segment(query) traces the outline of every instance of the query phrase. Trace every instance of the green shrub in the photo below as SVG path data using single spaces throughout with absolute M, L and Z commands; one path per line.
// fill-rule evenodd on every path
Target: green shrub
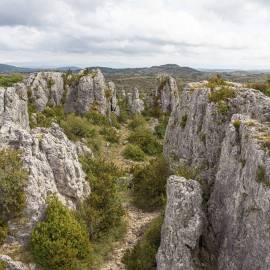
M 225 81 L 220 74 L 216 74 L 212 76 L 208 79 L 208 82 L 207 87 L 208 87 L 213 90 L 214 89 L 219 86 L 223 86 L 227 84 L 226 83 Z
M 102 134 L 106 140 L 107 141 L 111 143 L 119 143 L 120 137 L 118 133 L 115 128 L 107 127 L 103 127 L 101 131 L 100 132 L 101 136 Z
M 35 261 L 39 264 L 46 270 L 66 270 L 85 269 L 81 266 L 90 264 L 90 259 L 91 249 L 87 231 L 84 225 L 79 223 L 72 212 L 60 203 L 60 201 L 55 197 L 51 197 L 48 202 L 48 206 L 45 213 L 45 218 L 43 222 L 38 223 L 35 229 L 33 230 L 30 241 L 30 249 Z
M 70 140 L 76 141 L 82 138 L 91 138 L 95 136 L 96 136 L 96 131 L 93 127 L 87 120 L 87 119 L 73 114 L 69 114 L 64 121 L 61 121 L 61 126 L 64 130 L 66 135 L 67 135 Z
M 7 265 L 6 264 L 4 261 L 0 260 L 0 270 L 6 270 Z
M 260 165 L 257 170 L 256 179 L 257 182 L 262 184 L 268 187 L 270 187 L 270 185 L 269 180 L 266 174 L 265 167 L 261 165 Z
M 134 130 L 140 127 L 141 128 L 145 128 L 147 125 L 147 123 L 145 119 L 142 115 L 137 114 L 133 116 L 130 123 L 128 124 L 128 128 L 132 130 Z
M 4 242 L 7 236 L 8 232 L 8 227 L 6 223 L 0 219 L 0 244 L 1 246 Z
M 160 243 L 161 228 L 163 221 L 163 216 L 160 216 L 151 222 L 151 223 L 145 232 L 143 238 L 140 240 L 138 242 L 132 250 L 128 250 L 123 257 L 122 261 L 125 265 L 127 270 L 152 270 L 156 269 L 156 256 Z
M 85 114 L 85 118 L 92 124 L 100 126 L 108 126 L 109 124 L 108 118 L 105 116 L 97 112 L 89 112 Z
M 219 89 L 214 91 L 208 95 L 208 98 L 210 102 L 219 103 L 217 102 L 224 101 L 231 98 L 235 98 L 236 95 L 235 90 L 229 87 L 225 86 L 224 86 Z
M 138 145 L 145 153 L 150 155 L 154 155 L 158 154 L 162 152 L 162 146 L 154 135 L 148 130 L 143 128 L 139 128 L 132 132 L 131 134 L 128 138 L 128 140 L 130 143 Z
M 198 180 L 200 180 L 199 174 L 199 170 L 195 168 L 184 164 L 180 164 L 176 169 L 175 174 L 179 176 L 183 177 L 187 179 Z
M 166 185 L 167 179 L 170 175 L 170 171 L 167 162 L 161 157 L 160 157 L 153 160 L 151 160 L 149 164 L 142 166 L 136 166 L 133 170 L 132 190 L 133 200 L 135 205 L 143 210 L 152 211 L 160 207 L 164 204 L 164 199 L 166 195 Z
M 238 133 L 241 125 L 241 120 L 238 119 L 238 120 L 233 121 L 233 125 L 235 128 Z
M 169 116 L 167 115 L 163 115 L 160 119 L 159 126 L 158 124 L 155 128 L 155 134 L 158 138 L 163 139 L 165 135 L 166 129 L 168 124 Z
M 80 208 L 79 215 L 86 223 L 88 227 L 91 239 L 96 241 L 109 231 L 121 225 L 124 212 L 121 203 L 120 196 L 117 185 L 117 179 L 121 176 L 122 172 L 112 163 L 107 162 L 101 159 L 93 159 L 87 156 L 81 158 L 81 162 L 91 187 L 91 195 L 83 203 Z
M 145 155 L 141 148 L 139 146 L 135 145 L 127 145 L 123 153 L 123 156 L 127 159 L 133 160 L 136 161 L 143 161 L 145 157 Z
M 0 75 L 0 87 L 10 87 L 14 84 L 22 81 L 23 80 L 23 76 L 22 76 L 18 74 L 14 74 L 10 75 Z
M 23 167 L 23 163 L 21 159 L 21 154 L 18 150 L 8 149 L 0 150 L 0 219 L 5 222 L 20 215 L 22 210 L 25 206 L 25 196 L 24 189 L 27 183 L 28 175 L 26 171 Z

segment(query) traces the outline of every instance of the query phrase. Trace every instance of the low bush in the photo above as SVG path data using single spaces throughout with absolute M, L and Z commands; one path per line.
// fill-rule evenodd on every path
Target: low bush
M 8 227 L 6 223 L 4 221 L 0 220 L 0 246 L 3 244 L 7 236 L 8 232 Z
M 152 211 L 160 207 L 164 204 L 166 193 L 166 186 L 167 178 L 169 177 L 170 173 L 169 167 L 166 161 L 161 157 L 151 160 L 149 164 L 142 166 L 136 166 L 133 170 L 132 190 L 133 200 L 135 205 L 140 208 L 147 211 Z
M 262 184 L 266 186 L 266 187 L 270 187 L 269 179 L 268 178 L 266 174 L 266 171 L 264 166 L 260 165 L 257 170 L 256 176 L 256 180 L 257 182 Z
M 168 124 L 169 116 L 167 115 L 163 115 L 160 119 L 160 120 L 159 124 L 155 127 L 155 134 L 159 139 L 163 139 L 165 135 L 166 129 Z
M 23 76 L 22 76 L 18 74 L 14 74 L 10 75 L 0 75 L 0 87 L 10 87 L 14 84 L 22 81 L 23 80 Z
M 107 162 L 101 159 L 93 159 L 89 156 L 81 157 L 81 162 L 91 187 L 91 195 L 82 204 L 80 208 L 79 215 L 87 224 L 91 239 L 96 241 L 109 231 L 121 225 L 124 212 L 121 204 L 121 200 L 117 185 L 117 179 L 123 174 L 113 163 Z
M 103 127 L 101 131 L 100 132 L 101 136 L 102 134 L 106 140 L 107 141 L 111 143 L 119 143 L 120 137 L 116 129 L 115 128 L 107 127 Z
M 236 95 L 235 90 L 229 87 L 225 86 L 224 86 L 219 89 L 214 91 L 208 95 L 208 98 L 210 102 L 219 103 L 217 102 L 224 101 L 231 98 L 235 98 Z
M 145 157 L 145 155 L 141 148 L 139 146 L 135 145 L 127 145 L 123 153 L 123 156 L 127 159 L 133 160 L 136 161 L 143 161 Z
M 91 249 L 86 227 L 78 222 L 73 214 L 69 209 L 62 205 L 56 197 L 51 197 L 48 202 L 48 206 L 46 210 L 44 220 L 38 223 L 35 229 L 33 230 L 30 241 L 30 250 L 36 262 L 46 270 L 65 270 L 84 269 L 83 266 L 90 264 L 90 259 Z
M 220 74 L 216 74 L 212 76 L 208 79 L 208 82 L 207 87 L 208 87 L 213 90 L 214 89 L 219 86 L 225 86 L 226 84 L 225 80 L 224 80 Z
M 149 130 L 142 128 L 137 128 L 136 130 L 132 132 L 130 136 L 129 135 L 128 140 L 131 144 L 135 144 L 139 146 L 146 154 L 150 155 L 154 155 L 158 154 L 162 152 L 162 146 L 159 142 L 157 138 Z
M 160 243 L 161 228 L 163 221 L 163 217 L 162 215 L 152 221 L 148 228 L 146 230 L 142 239 L 138 241 L 138 242 L 132 250 L 128 250 L 123 257 L 122 261 L 125 265 L 127 270 L 152 270 L 156 269 L 156 256 Z
M 11 219 L 19 216 L 22 210 L 25 206 L 26 197 L 25 196 L 24 189 L 26 185 L 28 177 L 27 171 L 23 167 L 23 163 L 21 159 L 21 155 L 20 151 L 11 149 L 6 149 L 4 150 L 0 150 L 0 219 L 2 222 L 6 222 Z
M 0 270 L 6 270 L 7 265 L 6 264 L 4 261 L 0 260 Z
M 199 172 L 199 170 L 191 166 L 189 166 L 185 164 L 181 164 L 176 168 L 175 173 L 177 175 L 183 177 L 187 179 L 197 180 L 200 181 Z
M 105 116 L 97 112 L 89 112 L 85 114 L 85 118 L 92 124 L 100 126 L 108 126 L 109 124 L 108 118 Z
M 82 138 L 91 138 L 97 135 L 96 131 L 93 127 L 87 120 L 87 119 L 73 114 L 69 114 L 64 121 L 61 121 L 61 126 L 64 130 L 66 135 L 67 135 L 70 140 L 76 141 Z
M 147 125 L 147 123 L 145 119 L 142 115 L 137 114 L 133 116 L 129 124 L 128 123 L 128 128 L 132 130 L 134 130 L 140 127 L 143 128 L 145 128 Z
M 183 115 L 180 123 L 180 126 L 183 128 L 185 128 L 188 118 L 188 117 L 185 113 L 184 117 Z

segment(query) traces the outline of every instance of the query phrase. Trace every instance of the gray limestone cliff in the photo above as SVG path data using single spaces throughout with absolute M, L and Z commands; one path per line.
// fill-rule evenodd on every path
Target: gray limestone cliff
M 161 238 L 161 244 L 157 256 L 157 268 L 161 270 L 190 270 L 201 269 L 199 260 L 194 255 L 197 248 L 198 250 L 199 239 L 202 233 L 204 218 L 204 214 L 202 210 L 202 191 L 199 183 L 193 180 L 188 180 L 182 177 L 172 176 L 168 179 L 167 188 L 167 203 L 164 222 L 162 227 Z
M 212 96 L 221 89 L 211 90 L 202 83 L 195 85 L 188 85 L 181 95 L 179 101 L 172 112 L 167 129 L 164 147 L 164 154 L 173 166 L 184 164 L 199 171 L 203 192 L 203 208 L 206 218 L 200 238 L 199 256 L 194 255 L 191 259 L 198 258 L 204 269 L 233 270 L 245 269 L 246 270 L 261 269 L 265 270 L 270 268 L 270 241 L 269 226 L 270 204 L 269 200 L 270 192 L 270 158 L 269 154 L 270 136 L 270 98 L 258 91 L 231 84 L 228 96 L 222 95 L 217 99 Z M 162 242 L 169 253 L 172 248 L 177 253 L 183 253 L 183 248 L 178 249 L 179 240 L 175 238 L 167 239 L 165 237 L 172 231 L 168 228 L 162 235 Z M 177 209 L 172 206 L 170 211 L 182 211 L 181 205 Z M 173 224 L 178 221 L 176 216 L 169 221 Z M 169 196 L 168 208 L 173 204 Z M 169 214 L 164 220 L 169 219 L 173 215 Z M 179 229 L 176 228 L 172 234 L 176 234 Z M 190 203 L 186 203 L 186 208 L 191 207 Z M 159 265 L 159 269 L 166 269 Z M 185 201 L 185 196 L 181 197 Z M 191 258 L 187 257 L 182 260 Z

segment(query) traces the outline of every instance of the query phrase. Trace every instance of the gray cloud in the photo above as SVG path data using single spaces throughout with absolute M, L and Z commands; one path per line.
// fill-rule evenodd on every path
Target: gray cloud
M 224 2 L 211 0 L 117 0 L 0 0 L 0 62 L 13 63 L 50 63 L 54 65 L 62 65 L 64 61 L 71 64 L 91 65 L 94 60 L 116 66 L 120 63 L 127 66 L 155 64 L 160 64 L 174 61 L 181 65 L 206 66 L 215 66 L 217 61 L 225 67 L 232 65 L 239 67 L 246 67 L 248 60 L 250 67 L 269 67 L 268 61 L 270 54 L 270 38 L 267 34 L 270 26 L 270 2 L 266 0 L 228 0 Z

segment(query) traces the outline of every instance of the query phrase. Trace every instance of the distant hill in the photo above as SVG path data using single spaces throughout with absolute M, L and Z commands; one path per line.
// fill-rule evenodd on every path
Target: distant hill
M 169 73 L 167 74 L 177 77 L 196 76 L 200 76 L 204 73 L 200 71 L 192 68 L 186 67 L 182 67 L 175 64 L 165 64 L 167 65 L 154 66 L 150 67 L 138 68 L 119 68 L 97 67 L 89 67 L 92 68 L 100 68 L 106 77 L 107 76 L 155 76 L 160 73 Z
M 1 64 L 0 65 L 0 73 L 26 73 L 42 71 L 61 71 L 61 72 L 69 70 L 76 71 L 80 70 L 80 68 L 76 67 L 65 67 L 47 68 L 35 68 L 19 67 L 11 65 Z

